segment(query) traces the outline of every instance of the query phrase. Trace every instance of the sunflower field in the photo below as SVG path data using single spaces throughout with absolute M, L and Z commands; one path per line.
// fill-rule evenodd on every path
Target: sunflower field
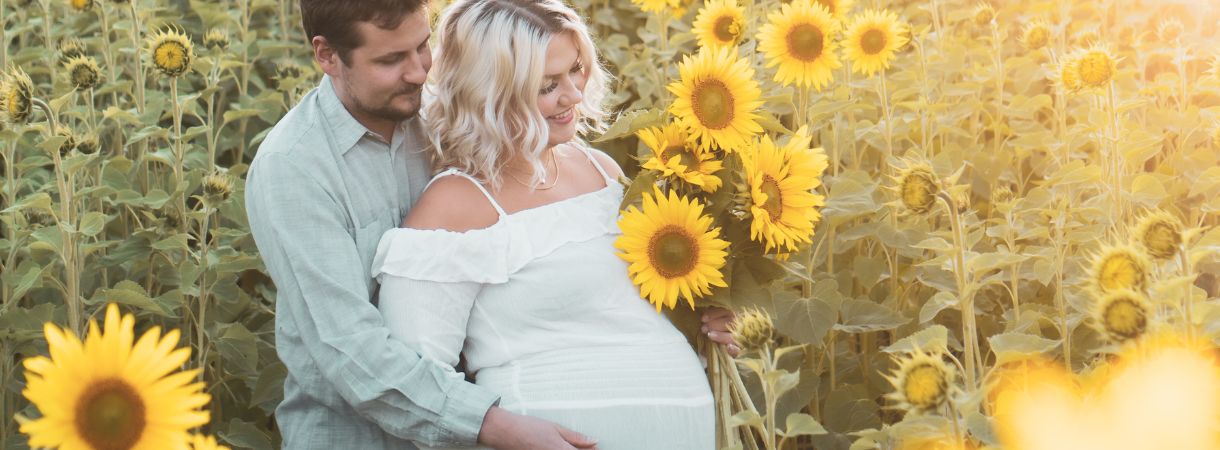
M 616 245 L 642 295 L 689 333 L 706 358 L 718 410 L 718 440 L 725 449 L 1220 449 L 1220 31 L 1220 5 L 1208 0 L 570 0 L 587 19 L 613 81 L 613 125 L 589 142 L 613 156 L 630 176 Z M 280 446 L 273 416 L 286 372 L 274 348 L 275 288 L 259 258 L 245 216 L 243 178 L 265 133 L 320 79 L 292 0 L 0 0 L 0 288 L 0 449 L 272 449 Z M 739 314 L 732 331 L 743 352 L 737 359 L 697 337 L 698 307 L 727 306 Z

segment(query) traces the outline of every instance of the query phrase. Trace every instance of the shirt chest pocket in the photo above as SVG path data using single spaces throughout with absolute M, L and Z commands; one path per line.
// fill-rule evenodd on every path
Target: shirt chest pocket
M 371 275 L 371 267 L 381 236 L 388 230 L 396 226 L 394 214 L 388 210 L 381 214 L 375 215 L 373 219 L 356 228 L 353 237 L 365 273 Z M 377 290 L 377 282 L 371 278 L 367 282 L 370 298 Z

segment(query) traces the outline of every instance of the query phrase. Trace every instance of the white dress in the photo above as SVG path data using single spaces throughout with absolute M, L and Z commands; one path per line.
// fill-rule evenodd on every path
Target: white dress
M 476 183 L 501 216 L 488 228 L 463 232 L 399 228 L 386 231 L 380 241 L 371 271 L 381 284 L 379 308 L 393 336 L 446 366 L 456 366 L 461 352 L 476 383 L 501 395 L 501 408 L 551 421 L 597 439 L 600 450 L 714 450 L 714 412 L 711 391 L 698 358 L 682 334 L 638 294 L 612 244 L 621 232 L 617 226 L 618 208 L 623 192 L 621 185 L 609 177 L 585 149 L 607 186 L 593 192 L 507 215 L 482 186 L 465 174 L 451 169 L 433 177 L 462 176 Z

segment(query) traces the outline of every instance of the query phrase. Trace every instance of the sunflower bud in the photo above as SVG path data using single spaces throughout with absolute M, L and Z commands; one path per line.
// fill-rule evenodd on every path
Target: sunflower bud
M 1146 330 L 1151 317 L 1153 308 L 1150 302 L 1142 295 L 1130 290 L 1123 289 L 1105 295 L 1098 300 L 1094 306 L 1093 317 L 1095 328 L 1111 341 L 1119 343 L 1141 336 Z
M 766 312 L 752 308 L 743 312 L 737 316 L 731 330 L 733 339 L 743 351 L 759 351 L 773 347 L 775 341 L 773 321 Z
M 995 18 L 995 11 L 991 5 L 984 3 L 980 3 L 975 9 L 973 17 L 973 20 L 976 25 L 981 27 L 990 24 Z
M 1138 292 L 1142 292 L 1149 278 L 1151 264 L 1146 256 L 1126 244 L 1116 246 L 1108 246 L 1095 256 L 1091 273 L 1093 287 L 1097 292 L 1106 293 L 1127 289 Z
M 174 28 L 166 28 L 153 33 L 148 40 L 148 47 L 149 57 L 154 67 L 165 76 L 171 78 L 181 76 L 189 70 L 194 56 L 191 40 L 186 35 Z
M 1153 258 L 1165 260 L 1174 256 L 1177 252 L 1182 241 L 1182 226 L 1176 217 L 1164 212 L 1157 212 L 1146 215 L 1140 222 L 1137 228 L 1136 236 L 1138 240 Z
M 991 194 L 991 204 L 998 204 L 1007 203 L 1013 200 L 1013 193 L 1011 188 L 1005 184 L 1001 184 L 992 189 Z
M 210 50 L 223 50 L 227 49 L 230 43 L 228 35 L 224 29 L 212 28 L 206 32 L 203 39 L 204 47 Z
M 1066 55 L 1057 68 L 1058 80 L 1061 87 L 1068 92 L 1073 92 L 1077 91 L 1083 87 L 1077 69 L 1078 57 L 1075 55 Z
M 58 51 L 61 64 L 65 64 L 71 59 L 77 57 L 86 55 L 86 48 L 84 44 L 80 39 L 74 38 L 67 38 L 60 41 L 58 45 Z
M 1044 20 L 1036 20 L 1031 22 L 1024 27 L 1021 39 L 1021 43 L 1026 49 L 1031 51 L 1040 49 L 1046 46 L 1049 41 L 1050 35 L 1049 25 Z
M 233 182 L 231 177 L 226 174 L 220 173 L 213 173 L 204 177 L 202 187 L 205 199 L 215 205 L 223 202 L 229 198 L 233 188 Z
M 1101 88 L 1106 86 L 1114 77 L 1117 71 L 1116 59 L 1107 50 L 1101 47 L 1094 47 L 1082 54 L 1075 64 L 1080 83 L 1086 88 Z
M 939 354 L 929 353 L 916 349 L 908 358 L 897 357 L 897 369 L 890 375 L 885 377 L 895 386 L 895 391 L 886 396 L 892 400 L 902 409 L 913 412 L 925 412 L 934 411 L 949 401 L 951 388 L 954 382 L 955 374 Z
M 1158 26 L 1157 34 L 1160 40 L 1167 42 L 1171 42 L 1180 37 L 1184 29 L 1184 24 L 1175 18 L 1168 18 L 1160 23 Z
M 77 141 L 76 148 L 81 154 L 94 154 L 99 150 L 100 146 L 98 137 L 94 133 L 89 133 Z
M 57 125 L 52 136 L 67 138 L 64 142 L 59 145 L 58 152 L 60 157 L 62 158 L 67 156 L 77 145 L 77 141 L 71 129 L 63 125 Z
M 910 212 L 917 214 L 927 213 L 932 209 L 941 190 L 939 179 L 929 166 L 920 164 L 901 170 L 897 178 L 898 184 L 897 188 L 901 202 Z
M 94 58 L 86 56 L 77 56 L 70 59 L 64 64 L 70 81 L 77 91 L 86 91 L 96 86 L 100 80 L 101 72 L 99 66 Z
M 28 122 L 33 113 L 33 84 L 29 76 L 19 68 L 11 67 L 4 75 L 3 79 L 0 83 L 0 101 L 3 107 L 0 116 L 6 122 L 12 124 L 23 124 Z

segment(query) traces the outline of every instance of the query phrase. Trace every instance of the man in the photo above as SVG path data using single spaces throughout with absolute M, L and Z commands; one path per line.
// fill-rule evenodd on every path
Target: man
M 375 306 L 376 285 L 369 272 L 380 235 L 398 224 L 421 193 L 431 174 L 424 151 L 428 145 L 418 117 L 422 87 L 431 64 L 427 0 L 300 0 L 304 29 L 312 44 L 315 59 L 327 76 L 280 121 L 262 144 L 247 176 L 246 199 L 252 234 L 278 290 L 276 322 L 276 349 L 288 369 L 284 400 L 275 413 L 287 449 L 412 449 L 411 440 L 430 446 L 471 446 L 479 444 L 502 450 L 596 448 L 592 440 L 554 424 L 498 408 L 498 395 L 466 381 L 390 337 Z M 722 311 L 705 318 L 714 340 L 728 343 L 726 329 L 732 317 Z

